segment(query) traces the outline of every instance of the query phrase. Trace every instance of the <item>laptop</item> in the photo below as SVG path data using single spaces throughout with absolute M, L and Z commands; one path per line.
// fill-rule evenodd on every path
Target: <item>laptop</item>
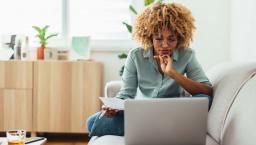
M 208 98 L 175 98 L 161 99 L 133 100 L 129 100 L 125 101 L 125 145 L 205 145 L 206 135 L 207 120 L 208 108 Z

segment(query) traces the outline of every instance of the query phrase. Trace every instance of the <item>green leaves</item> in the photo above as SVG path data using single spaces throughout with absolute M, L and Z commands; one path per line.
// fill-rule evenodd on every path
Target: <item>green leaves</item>
M 157 3 L 162 3 L 164 1 L 162 0 L 158 0 Z
M 118 55 L 119 59 L 126 59 L 127 58 L 127 54 L 125 53 L 120 54 Z M 119 71 L 119 76 L 123 76 L 122 75 L 124 71 L 124 64 Z
M 46 40 L 50 39 L 49 38 L 59 35 L 56 33 L 54 34 L 52 34 L 46 37 Z
M 119 71 L 119 74 L 121 77 L 124 71 L 124 66 L 125 68 L 124 64 Z
M 126 27 L 129 32 L 132 33 L 132 26 L 125 22 L 122 23 L 126 26 Z
M 50 38 L 58 35 L 57 33 L 53 34 L 50 35 L 46 37 L 46 33 L 48 28 L 49 28 L 49 25 L 44 26 L 43 28 L 41 28 L 37 26 L 32 26 L 32 28 L 34 28 L 38 33 L 36 36 L 38 37 L 40 42 L 41 46 L 45 46 L 47 44 L 47 40 L 50 39 Z
M 144 0 L 144 6 L 147 6 L 153 3 L 155 1 L 153 0 Z
M 127 58 L 127 54 L 125 53 L 120 54 L 118 55 L 119 59 L 123 59 Z
M 144 6 L 147 6 L 155 2 L 155 1 L 156 0 L 144 0 Z M 160 0 L 156 1 L 158 3 L 162 3 L 163 1 L 164 0 Z
M 136 15 L 137 15 L 137 11 L 135 9 L 132 5 L 129 5 L 129 7 L 130 11 L 134 13 Z
M 39 33 L 41 33 L 41 28 L 40 28 L 36 26 L 31 26 Z
M 125 22 L 122 22 L 126 27 L 128 31 L 128 32 L 132 33 L 132 26 L 129 24 Z M 135 9 L 132 5 L 129 5 L 129 7 L 130 11 L 134 13 L 136 15 L 137 15 L 137 11 Z

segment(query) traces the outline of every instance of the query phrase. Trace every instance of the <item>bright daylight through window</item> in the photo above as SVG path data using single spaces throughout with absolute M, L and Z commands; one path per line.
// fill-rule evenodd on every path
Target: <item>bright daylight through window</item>
M 131 37 L 122 23 L 124 21 L 130 23 L 131 17 L 128 7 L 131 0 L 21 0 L 0 0 L 0 15 L 1 19 L 0 28 L 0 35 L 5 34 L 21 34 L 28 35 L 35 34 L 35 32 L 32 28 L 33 25 L 42 26 L 49 25 L 52 32 L 56 32 L 60 34 L 59 36 L 63 35 L 75 36 L 86 35 L 90 35 L 94 39 L 127 39 Z M 66 34 L 62 32 L 68 30 Z M 65 6 L 62 4 L 64 3 L 68 4 Z M 63 21 L 64 18 L 68 21 Z

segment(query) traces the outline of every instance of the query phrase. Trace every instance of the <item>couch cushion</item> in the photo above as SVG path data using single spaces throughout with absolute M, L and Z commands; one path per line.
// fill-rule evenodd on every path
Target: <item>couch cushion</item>
M 235 100 L 227 116 L 224 126 L 222 134 L 222 139 L 221 141 L 223 145 L 256 145 L 256 104 L 256 76 L 255 76 L 247 82 L 240 91 Z
M 214 91 L 213 95 L 214 97 L 211 109 L 210 110 L 208 116 L 208 131 L 209 135 L 213 137 L 213 139 L 220 143 L 221 130 L 222 130 L 226 116 L 239 90 L 248 79 L 254 73 L 256 69 L 256 63 L 245 64 L 227 63 L 225 64 L 219 65 L 208 72 L 209 79 L 210 79 L 213 85 L 213 89 Z
M 98 137 L 95 136 L 91 138 L 89 143 L 87 144 L 90 145 L 125 145 L 124 141 L 124 137 L 118 136 L 108 135 L 104 135 L 106 136 Z

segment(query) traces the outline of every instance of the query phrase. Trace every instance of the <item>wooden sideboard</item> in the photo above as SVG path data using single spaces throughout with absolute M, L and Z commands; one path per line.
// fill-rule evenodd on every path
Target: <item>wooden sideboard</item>
M 98 97 L 102 95 L 102 71 L 103 71 L 101 62 L 91 61 L 0 61 L 0 132 L 8 130 L 21 128 L 33 132 L 43 132 L 66 133 L 85 133 L 86 129 L 85 120 L 92 114 L 100 110 L 100 103 Z

